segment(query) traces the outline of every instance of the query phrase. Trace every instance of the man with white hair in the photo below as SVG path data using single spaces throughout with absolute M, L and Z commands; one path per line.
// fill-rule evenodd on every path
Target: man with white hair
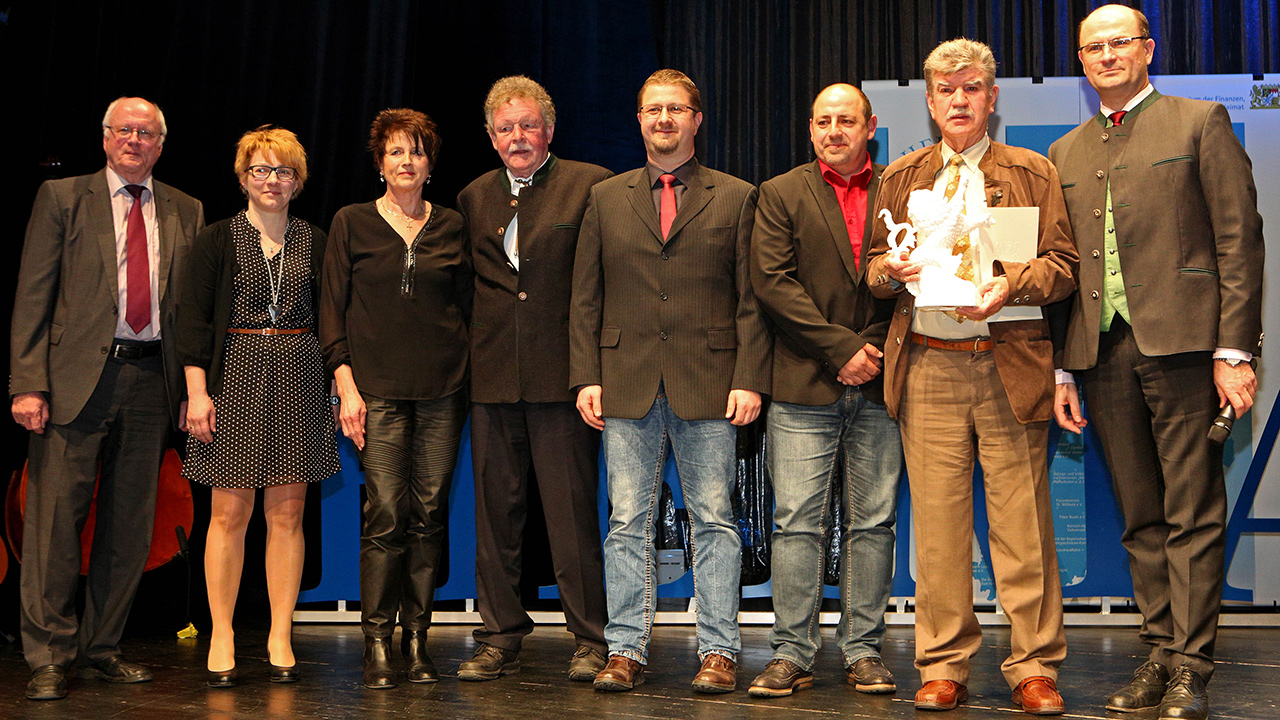
M 22 648 L 33 673 L 25 694 L 35 701 L 66 697 L 66 673 L 78 658 L 81 675 L 118 683 L 149 682 L 149 669 L 122 659 L 119 643 L 149 551 L 158 475 L 170 427 L 179 423 L 186 385 L 171 342 L 178 259 L 204 224 L 202 203 L 152 178 L 151 172 L 163 149 L 167 129 L 161 109 L 143 98 L 123 97 L 109 104 L 101 129 L 107 167 L 95 174 L 45 182 L 38 191 L 26 233 L 11 328 L 11 415 L 31 433 L 20 587 Z M 76 593 L 81 567 L 80 535 L 96 493 L 96 520 L 83 617 L 76 617 Z

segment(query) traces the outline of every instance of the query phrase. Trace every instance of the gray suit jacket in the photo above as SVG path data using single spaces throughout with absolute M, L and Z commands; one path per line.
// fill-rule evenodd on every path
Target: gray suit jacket
M 753 288 L 776 333 L 773 360 L 772 399 L 788 403 L 813 406 L 830 404 L 842 396 L 846 387 L 835 378 L 837 373 L 867 342 L 883 350 L 895 301 L 874 298 L 866 281 L 867 253 L 871 245 L 876 196 L 884 166 L 873 164 L 868 193 L 860 264 L 855 263 L 847 227 L 833 187 L 823 178 L 817 159 L 761 184 L 753 234 L 751 267 Z M 883 374 L 860 387 L 870 401 L 883 405 Z
M 114 335 L 119 310 L 115 233 L 105 168 L 96 174 L 46 181 L 38 191 L 26 233 L 11 328 L 11 363 L 10 394 L 44 391 L 49 399 L 51 423 L 65 425 L 77 417 L 99 381 Z M 178 404 L 185 398 L 185 385 L 173 344 L 175 282 L 193 237 L 204 225 L 202 203 L 171 187 L 152 180 L 160 243 L 159 283 L 161 332 L 167 391 L 176 424 Z
M 1226 347 L 1257 354 L 1261 349 L 1261 294 L 1264 248 L 1250 161 L 1232 130 L 1228 113 L 1221 104 L 1151 93 L 1118 127 L 1106 128 L 1102 115 L 1090 119 L 1052 145 L 1049 154 L 1060 175 L 1072 229 L 1080 254 L 1079 285 L 1066 326 L 1061 366 L 1071 371 L 1092 368 L 1097 361 L 1104 269 L 1103 244 L 1107 182 L 1111 188 L 1113 213 L 1134 337 L 1144 355 L 1156 356 Z
M 645 167 L 608 179 L 593 187 L 578 242 L 571 309 L 570 386 L 601 385 L 604 416 L 634 419 L 643 417 L 652 406 L 662 380 L 671 409 L 683 420 L 723 419 L 730 389 L 740 389 L 769 394 L 771 342 L 749 280 L 749 251 L 757 192 L 749 183 L 699 165 L 686 190 L 667 242 L 663 242 Z

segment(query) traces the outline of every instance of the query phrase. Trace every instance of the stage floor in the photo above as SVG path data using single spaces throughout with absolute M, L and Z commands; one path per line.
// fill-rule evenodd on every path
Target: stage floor
M 456 666 L 473 653 L 469 626 L 441 626 L 432 630 L 430 648 L 443 676 L 438 684 L 414 685 L 404 682 L 390 690 L 366 690 L 361 684 L 362 639 L 358 627 L 349 625 L 299 625 L 295 632 L 295 650 L 305 675 L 296 685 L 270 685 L 262 630 L 238 632 L 241 686 L 218 691 L 205 687 L 205 637 L 191 642 L 157 637 L 129 639 L 125 656 L 150 665 L 156 680 L 142 685 L 114 685 L 96 680 L 72 679 L 67 700 L 34 703 L 23 698 L 29 671 L 16 645 L 0 648 L 0 718 L 177 720 L 187 718 L 265 718 L 276 720 L 299 718 L 491 718 L 503 720 L 594 718 L 805 719 L 918 717 L 911 701 L 920 682 L 912 667 L 913 644 L 911 628 L 891 627 L 883 657 L 898 678 L 899 692 L 885 696 L 862 695 L 846 684 L 832 630 L 826 627 L 813 687 L 788 697 L 767 700 L 748 697 L 745 687 L 770 658 L 767 627 L 743 628 L 744 653 L 738 691 L 723 695 L 694 694 L 688 685 L 697 669 L 694 629 L 686 626 L 656 627 L 645 684 L 627 694 L 594 693 L 590 684 L 569 682 L 564 674 L 574 643 L 562 627 L 543 627 L 525 640 L 521 672 L 492 682 L 464 683 L 456 679 Z M 1280 629 L 1224 628 L 1219 634 L 1217 671 L 1210 690 L 1212 717 L 1221 720 L 1270 720 L 1280 717 Z M 1106 693 L 1127 681 L 1142 651 L 1134 628 L 1068 628 L 1069 654 L 1058 685 L 1067 703 L 1066 718 L 1154 719 L 1155 713 L 1124 715 L 1109 713 L 1102 706 Z M 1008 648 L 1008 630 L 985 627 L 986 645 L 975 660 L 969 687 L 971 700 L 956 711 L 926 717 L 970 720 L 1018 717 L 997 669 Z

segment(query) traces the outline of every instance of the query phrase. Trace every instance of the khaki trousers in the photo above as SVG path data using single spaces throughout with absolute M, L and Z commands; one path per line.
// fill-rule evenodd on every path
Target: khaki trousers
M 973 472 L 975 457 L 982 467 L 988 517 L 991 564 L 999 599 L 1011 626 L 1011 651 L 1001 668 L 1011 689 L 1032 675 L 1054 678 L 1066 652 L 1061 590 L 1052 522 L 1047 467 L 1047 422 L 1022 424 L 1015 418 L 991 353 L 943 350 L 910 345 L 906 381 L 899 417 L 911 495 L 917 559 L 916 620 L 916 665 L 924 682 L 942 679 L 968 683 L 969 661 L 981 644 L 981 630 L 973 610 Z

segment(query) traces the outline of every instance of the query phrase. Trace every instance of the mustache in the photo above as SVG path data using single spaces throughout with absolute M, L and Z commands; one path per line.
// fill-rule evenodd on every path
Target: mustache
M 509 152 L 533 151 L 533 147 L 529 142 L 521 140 L 513 142 L 509 147 Z
M 975 114 L 970 110 L 957 110 L 948 114 L 947 119 L 968 118 L 973 118 Z

